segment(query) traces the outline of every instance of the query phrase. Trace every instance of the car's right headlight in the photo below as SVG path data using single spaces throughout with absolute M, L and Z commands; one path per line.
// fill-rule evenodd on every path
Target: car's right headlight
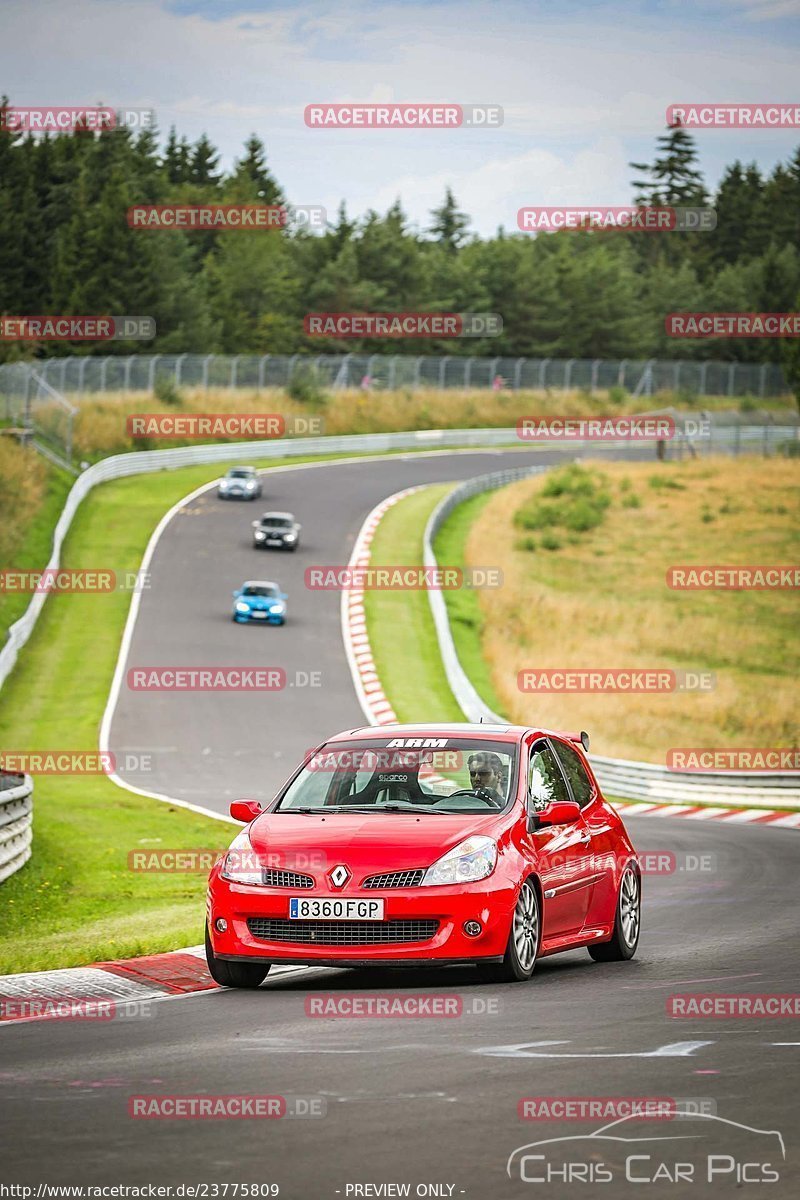
M 263 531 L 256 531 L 254 536 L 256 541 L 261 541 L 265 539 L 266 535 Z
M 497 859 L 497 843 L 489 836 L 473 835 L 460 843 L 448 852 L 427 870 L 422 880 L 422 886 L 429 885 L 461 884 L 478 881 L 488 876 L 494 869 Z
M 236 611 L 240 613 L 249 613 L 250 609 L 249 605 L 246 603 L 239 600 L 236 604 Z
M 222 877 L 230 881 L 245 884 L 263 886 L 263 870 L 258 861 L 258 857 L 253 849 L 246 831 L 242 830 L 232 842 L 222 864 L 221 873 Z

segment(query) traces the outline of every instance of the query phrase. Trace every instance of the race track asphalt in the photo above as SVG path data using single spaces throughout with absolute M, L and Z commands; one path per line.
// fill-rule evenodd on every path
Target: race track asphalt
M 652 1196 L 797 1195 L 800 1181 L 797 1121 L 797 1021 L 775 1018 L 680 1019 L 666 1015 L 672 993 L 790 993 L 798 990 L 798 847 L 795 831 L 731 823 L 642 817 L 627 821 L 637 849 L 674 853 L 676 871 L 646 877 L 642 942 L 632 963 L 594 964 L 583 950 L 541 961 L 530 984 L 482 985 L 468 969 L 397 973 L 317 969 L 270 976 L 258 992 L 221 991 L 154 1002 L 149 1017 L 107 1022 L 45 1022 L 0 1027 L 0 1181 L 13 1184 L 210 1185 L 198 1196 L 223 1196 L 222 1184 L 275 1183 L 286 1200 L 399 1195 L 380 1185 L 411 1185 L 408 1194 L 501 1199 L 524 1196 L 636 1196 L 644 1185 L 625 1181 L 625 1158 L 640 1155 L 630 1171 L 641 1179 L 683 1167 L 683 1182 L 651 1184 Z M 324 687 L 277 694 L 254 704 L 245 697 L 191 695 L 159 704 L 123 691 L 112 729 L 112 746 L 158 748 L 155 773 L 139 785 L 222 810 L 232 795 L 271 796 L 303 749 L 333 729 L 363 723 L 341 648 L 338 593 L 303 594 L 302 571 L 309 562 L 344 563 L 367 510 L 388 494 L 415 483 L 467 477 L 498 466 L 498 455 L 469 454 L 288 471 L 267 478 L 262 508 L 292 509 L 304 524 L 304 549 L 296 555 L 255 554 L 249 544 L 250 507 L 202 497 L 171 522 L 159 544 L 128 661 L 132 663 L 279 665 L 323 672 Z M 546 1123 L 519 1120 L 518 1102 L 533 1097 L 658 1097 L 706 1101 L 722 1120 L 643 1122 L 622 1127 L 621 1136 L 649 1141 L 582 1143 L 574 1153 L 588 1172 L 610 1168 L 614 1182 L 566 1182 L 556 1148 L 534 1149 L 549 1161 L 525 1159 L 525 1176 L 561 1169 L 551 1185 L 522 1181 L 518 1162 L 506 1173 L 508 1155 L 529 1142 L 595 1132 L 606 1120 Z M 271 1120 L 136 1120 L 127 1115 L 130 1096 L 186 1094 L 302 1096 L 326 1107 L 325 1116 Z M 456 1018 L 323 1019 L 306 1016 L 306 999 L 320 993 L 458 995 L 464 1011 Z M 256 576 L 277 577 L 290 596 L 290 623 L 283 629 L 236 628 L 228 619 L 232 586 Z M 778 1169 L 779 1183 L 735 1185 L 744 1161 Z M 708 1153 L 718 1155 L 716 1183 L 706 1183 Z M 776 1136 L 752 1130 L 780 1131 L 786 1146 L 783 1161 Z

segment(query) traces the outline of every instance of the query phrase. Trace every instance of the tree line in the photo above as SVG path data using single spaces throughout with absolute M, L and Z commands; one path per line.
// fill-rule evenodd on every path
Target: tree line
M 171 130 L 162 148 L 157 131 L 105 130 L 35 137 L 0 128 L 0 314 L 135 314 L 155 317 L 158 333 L 153 343 L 103 342 L 102 353 L 398 353 L 600 358 L 714 358 L 764 362 L 780 357 L 780 343 L 772 339 L 675 341 L 664 334 L 664 314 L 674 311 L 794 311 L 800 291 L 800 150 L 766 176 L 754 164 L 732 163 L 712 194 L 706 189 L 693 138 L 678 126 L 659 136 L 651 163 L 631 163 L 633 203 L 714 207 L 718 225 L 712 233 L 663 233 L 589 229 L 536 235 L 500 229 L 491 237 L 477 237 L 449 188 L 425 229 L 413 228 L 398 199 L 387 212 L 350 216 L 343 203 L 320 234 L 291 228 L 269 232 L 147 232 L 130 228 L 125 214 L 135 204 L 198 203 L 287 203 L 284 191 L 269 169 L 264 144 L 252 134 L 230 172 L 220 170 L 220 154 L 205 135 L 192 143 Z M 317 312 L 431 311 L 501 313 L 503 335 L 489 339 L 359 341 L 315 338 L 304 333 L 303 316 Z M 0 342 L 0 359 L 98 352 L 96 344 Z

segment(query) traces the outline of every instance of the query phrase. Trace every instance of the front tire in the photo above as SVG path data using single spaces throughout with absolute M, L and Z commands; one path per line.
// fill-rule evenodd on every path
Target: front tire
M 269 965 L 258 963 L 229 962 L 218 958 L 214 955 L 209 932 L 206 925 L 205 938 L 205 946 L 206 956 L 209 972 L 216 983 L 223 987 L 257 989 L 266 977 L 270 969 Z
M 501 963 L 490 963 L 479 965 L 479 973 L 487 982 L 523 982 L 531 979 L 535 966 L 541 941 L 541 907 L 535 886 L 530 878 L 524 881 L 520 890 L 512 921 L 506 953 Z
M 641 923 L 641 890 L 639 876 L 630 864 L 624 871 L 620 884 L 613 935 L 610 941 L 589 946 L 588 951 L 593 960 L 599 962 L 624 961 L 633 958 L 638 945 Z

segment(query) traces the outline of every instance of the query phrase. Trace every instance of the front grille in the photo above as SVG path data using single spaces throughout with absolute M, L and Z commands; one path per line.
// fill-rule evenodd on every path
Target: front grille
M 381 889 L 414 887 L 420 885 L 425 873 L 425 869 L 416 869 L 414 870 L 398 871 L 371 876 L 364 881 L 362 887 L 366 889 Z
M 315 887 L 315 881 L 313 877 L 288 870 L 270 869 L 265 869 L 263 873 L 263 884 L 266 886 L 305 889 L 309 889 Z
M 419 943 L 429 941 L 435 936 L 439 924 L 437 920 L 351 921 L 298 921 L 294 920 L 250 917 L 247 921 L 248 928 L 252 936 L 266 941 L 335 946 L 354 946 L 397 943 Z

